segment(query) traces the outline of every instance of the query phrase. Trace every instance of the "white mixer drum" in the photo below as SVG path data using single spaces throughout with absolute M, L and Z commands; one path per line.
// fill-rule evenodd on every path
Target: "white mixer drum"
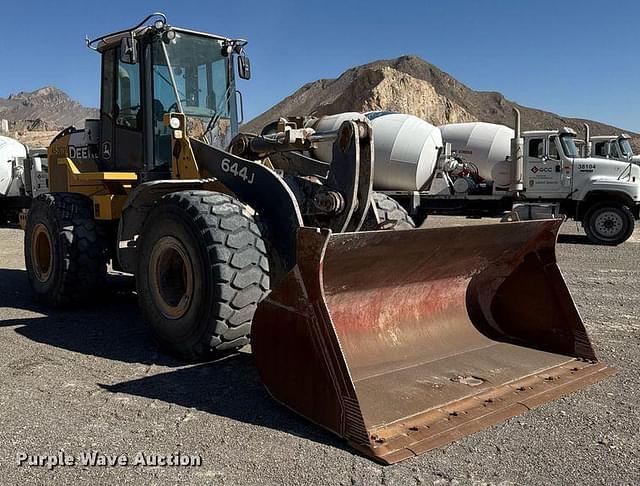
M 382 190 L 420 190 L 434 173 L 440 150 L 443 146 L 442 139 L 438 128 L 415 116 L 388 112 L 368 112 L 363 115 L 354 111 L 320 118 L 310 126 L 319 132 L 337 130 L 344 121 L 368 119 L 373 130 L 374 146 L 374 188 Z M 314 151 L 313 155 L 320 160 L 331 161 L 331 143 L 321 143 Z
M 514 130 L 506 126 L 481 122 L 472 122 L 445 125 L 439 126 L 444 143 L 449 143 L 453 152 L 461 157 L 467 162 L 477 165 L 479 175 L 486 180 L 493 181 L 497 187 L 506 187 L 511 183 L 512 163 L 504 161 L 510 155 L 511 141 L 515 135 Z
M 18 158 L 25 158 L 27 154 L 25 146 L 13 139 L 8 137 L 0 136 L 0 196 L 8 195 L 7 192 L 12 183 L 13 173 L 13 161 Z
M 442 138 L 438 128 L 415 116 L 386 112 L 370 112 L 366 114 L 372 126 L 374 134 L 375 158 L 374 188 L 385 190 L 407 190 L 411 191 L 420 190 L 432 176 L 435 170 L 440 150 L 443 146 Z
M 366 119 L 361 113 L 355 112 L 346 112 L 340 114 L 325 116 L 313 121 L 309 126 L 318 132 L 328 132 L 338 130 L 344 121 L 359 120 L 365 121 Z M 332 152 L 333 142 L 322 142 L 314 149 L 313 154 L 318 160 L 329 162 L 332 160 Z

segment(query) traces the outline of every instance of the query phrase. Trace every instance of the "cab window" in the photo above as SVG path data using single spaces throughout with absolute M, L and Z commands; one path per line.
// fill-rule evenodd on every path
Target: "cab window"
M 610 142 L 609 144 L 610 156 L 613 158 L 621 158 L 620 155 L 617 144 L 616 142 Z
M 605 157 L 606 156 L 605 147 L 606 142 L 596 142 L 594 146 L 594 154 L 597 156 L 601 157 Z
M 120 126 L 137 130 L 142 128 L 140 116 L 141 112 L 140 89 L 140 63 L 134 64 L 127 64 L 120 61 L 119 47 L 116 56 L 117 63 L 116 70 L 116 92 L 114 112 L 115 111 L 116 124 Z
M 528 146 L 528 157 L 533 158 L 541 159 L 544 154 L 544 140 L 540 138 L 538 139 L 530 139 Z
M 624 157 L 631 157 L 634 155 L 633 152 L 629 139 L 623 138 L 619 139 L 620 151 Z
M 110 117 L 113 117 L 113 103 L 114 81 L 113 72 L 114 74 L 115 54 L 115 49 L 104 53 L 102 57 L 102 74 L 101 109 L 101 113 Z
M 575 136 L 567 134 L 560 135 L 560 142 L 564 155 L 569 158 L 575 158 L 579 155 L 577 146 L 576 145 Z
M 558 160 L 560 159 L 556 143 L 556 137 L 550 137 L 548 141 L 549 147 L 548 153 L 550 159 Z

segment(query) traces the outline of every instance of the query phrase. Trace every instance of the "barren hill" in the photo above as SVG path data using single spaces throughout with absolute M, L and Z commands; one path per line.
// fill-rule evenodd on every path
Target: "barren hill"
M 593 135 L 619 133 L 625 130 L 595 121 L 564 117 L 556 114 L 519 105 L 496 92 L 475 91 L 433 65 L 415 56 L 404 56 L 396 59 L 378 61 L 349 69 L 336 79 L 322 79 L 305 85 L 283 100 L 245 125 L 245 130 L 256 132 L 269 122 L 286 115 L 331 114 L 348 111 L 388 110 L 416 115 L 435 125 L 471 121 L 483 121 L 513 126 L 512 107 L 521 108 L 523 118 L 523 129 L 540 129 L 570 127 L 581 133 L 585 121 L 591 125 Z M 627 131 L 634 139 L 636 147 L 640 146 L 640 135 Z
M 7 98 L 0 98 L 0 119 L 5 119 L 9 121 L 10 135 L 32 146 L 46 146 L 53 136 L 61 129 L 71 125 L 82 128 L 85 118 L 98 117 L 98 110 L 86 107 L 71 98 L 63 91 L 54 87 L 44 87 L 32 92 L 21 92 L 11 95 Z

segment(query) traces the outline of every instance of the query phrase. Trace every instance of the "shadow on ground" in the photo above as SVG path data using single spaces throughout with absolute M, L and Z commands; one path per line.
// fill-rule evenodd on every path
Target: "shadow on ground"
M 37 317 L 30 317 L 7 319 L 0 319 L 0 327 L 16 326 L 15 332 L 37 342 L 80 353 L 124 362 L 176 366 L 182 363 L 160 353 L 153 343 L 139 313 L 133 288 L 133 278 L 123 276 L 110 276 L 107 287 L 101 295 L 96 295 L 94 301 L 81 308 L 65 309 L 54 309 L 38 304 L 33 298 L 27 279 L 26 270 L 10 269 L 0 269 L 0 307 L 38 313 Z
M 337 437 L 298 416 L 271 398 L 261 381 L 250 354 L 241 353 L 218 362 L 196 365 L 112 385 L 99 385 L 104 389 L 114 393 L 123 393 L 158 400 L 191 408 L 243 422 L 286 432 L 299 437 L 346 450 L 347 446 Z
M 580 235 L 572 234 L 559 234 L 558 237 L 558 243 L 567 244 L 593 245 L 595 244 L 584 234 Z
M 345 444 L 331 434 L 299 417 L 272 399 L 262 384 L 249 353 L 241 353 L 216 362 L 188 366 L 159 352 L 145 328 L 137 306 L 131 278 L 111 276 L 107 290 L 93 305 L 78 309 L 53 309 L 40 305 L 33 300 L 25 270 L 0 269 L 0 307 L 37 313 L 41 316 L 0 320 L 0 327 L 15 327 L 15 332 L 37 342 L 80 353 L 128 363 L 156 364 L 175 368 L 170 371 L 112 385 L 98 384 L 102 388 L 113 393 L 121 393 L 159 400 L 261 426 L 287 432 L 306 439 L 339 448 L 346 448 Z

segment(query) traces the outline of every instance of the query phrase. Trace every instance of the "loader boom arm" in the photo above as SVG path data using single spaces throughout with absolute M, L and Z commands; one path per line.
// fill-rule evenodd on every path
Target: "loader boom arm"
M 194 187 L 202 188 L 210 184 L 216 184 L 237 197 L 255 211 L 273 249 L 271 265 L 272 281 L 277 283 L 295 266 L 298 229 L 303 226 L 319 226 L 338 232 L 359 230 L 369 212 L 373 177 L 373 156 L 371 132 L 365 123 L 345 122 L 334 135 L 333 160 L 326 167 L 326 174 L 317 174 L 320 164 L 293 150 L 284 156 L 281 146 L 273 152 L 275 161 L 294 160 L 298 165 L 297 175 L 285 179 L 262 162 L 247 159 L 187 136 L 182 132 L 173 134 L 172 145 L 174 179 L 140 184 L 130 195 L 120 223 L 118 258 L 123 269 L 134 272 L 136 237 L 140 232 L 146 215 L 156 201 L 167 193 Z M 185 126 L 184 114 L 172 114 L 166 119 L 176 118 L 181 128 Z M 308 176 L 321 176 L 322 184 L 314 183 L 303 177 Z M 297 197 L 295 192 L 305 193 Z
M 187 189 L 202 188 L 217 181 L 223 184 L 225 188 L 251 207 L 258 213 L 275 251 L 271 264 L 273 275 L 276 281 L 290 270 L 295 264 L 296 233 L 303 224 L 302 217 L 296 199 L 291 190 L 275 172 L 264 165 L 244 159 L 191 138 L 188 143 L 184 141 L 175 141 L 181 145 L 180 151 L 188 151 L 193 159 L 198 161 L 200 178 L 196 179 L 179 179 L 154 181 L 141 184 L 130 194 L 122 215 L 119 230 L 119 242 L 118 257 L 120 264 L 125 271 L 134 272 L 136 259 L 136 239 L 142 230 L 146 216 L 155 203 L 168 193 Z

